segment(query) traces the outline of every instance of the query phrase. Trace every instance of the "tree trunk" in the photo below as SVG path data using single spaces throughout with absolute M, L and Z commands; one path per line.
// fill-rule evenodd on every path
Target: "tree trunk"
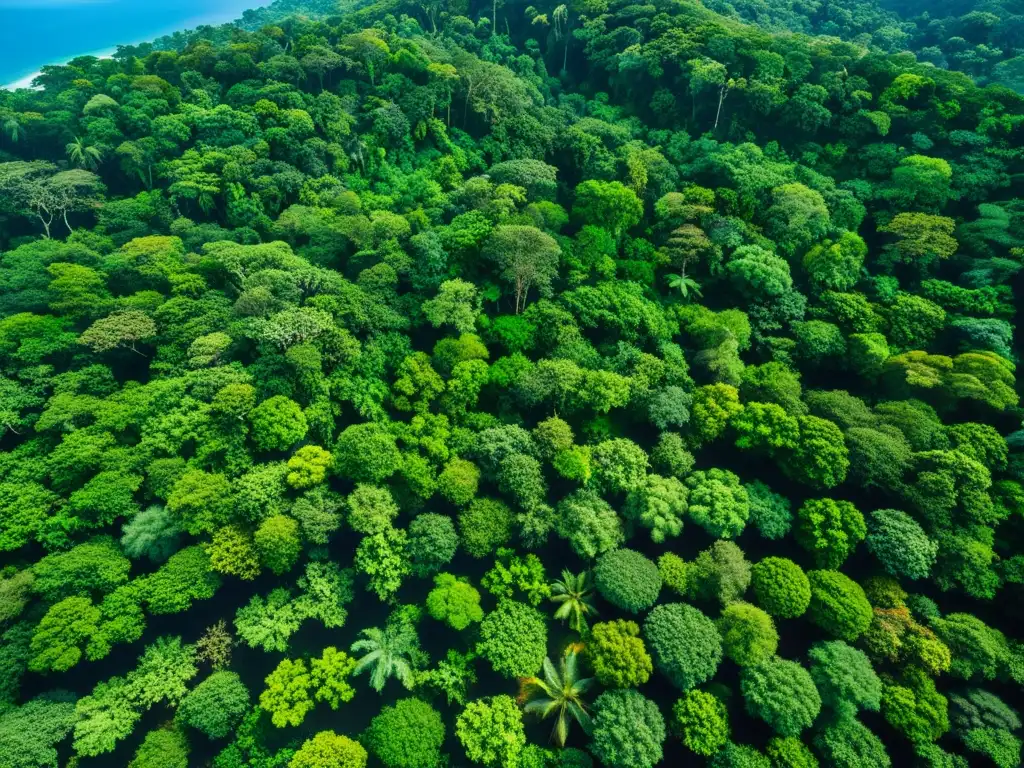
M 724 101 L 727 95 L 728 90 L 726 85 L 722 85 L 720 88 L 720 96 L 713 131 L 717 130 Z
M 496 34 L 496 14 L 497 0 L 492 0 L 492 35 Z

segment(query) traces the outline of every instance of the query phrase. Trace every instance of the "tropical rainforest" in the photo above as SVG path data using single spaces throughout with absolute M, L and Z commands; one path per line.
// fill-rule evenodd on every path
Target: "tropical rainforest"
M 648 768 L 665 764 L 723 768 L 1014 768 L 1020 764 L 1024 673 L 1024 433 L 1015 366 L 1022 349 L 1013 327 L 1024 280 L 1024 33 L 1020 3 L 668 0 L 279 2 L 232 25 L 208 27 L 43 69 L 33 87 L 0 95 L 0 768 L 266 768 Z

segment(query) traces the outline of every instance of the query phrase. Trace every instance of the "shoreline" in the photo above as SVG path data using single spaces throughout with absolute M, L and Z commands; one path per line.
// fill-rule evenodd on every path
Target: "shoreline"
M 76 58 L 83 56 L 93 56 L 100 59 L 112 57 L 118 46 L 129 45 L 139 45 L 179 31 L 190 31 L 202 26 L 213 26 L 238 22 L 244 10 L 253 10 L 270 6 L 273 0 L 251 0 L 251 4 L 239 11 L 232 11 L 216 14 L 185 18 L 168 28 L 152 33 L 148 33 L 142 37 L 129 42 L 121 42 L 114 46 L 108 46 L 104 48 L 70 55 L 58 62 L 51 62 L 44 65 L 64 65 Z M 6 84 L 0 84 L 0 90 L 14 91 L 20 89 L 32 89 L 32 82 L 43 71 L 39 68 Z

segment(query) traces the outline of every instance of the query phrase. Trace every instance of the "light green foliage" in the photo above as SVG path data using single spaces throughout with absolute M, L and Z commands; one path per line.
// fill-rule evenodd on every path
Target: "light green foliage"
M 507 543 L 511 537 L 512 513 L 508 506 L 495 499 L 480 498 L 475 500 L 466 508 L 460 511 L 458 519 L 460 540 L 464 550 L 473 557 L 480 558 L 486 557 L 499 547 Z
M 797 736 L 814 722 L 821 708 L 821 699 L 810 674 L 799 663 L 774 657 L 759 664 L 744 669 L 741 678 L 741 687 L 747 710 L 751 715 L 764 720 L 781 736 Z
M 388 768 L 435 768 L 443 763 L 441 751 L 445 738 L 445 727 L 440 714 L 427 703 L 419 699 L 409 698 L 400 700 L 392 707 L 383 707 L 378 715 L 374 717 L 365 735 L 368 750 Z
M 404 617 L 399 615 L 390 617 L 383 630 L 375 627 L 360 630 L 361 638 L 353 643 L 350 650 L 354 653 L 362 653 L 354 670 L 355 676 L 370 669 L 370 685 L 380 694 L 390 677 L 394 677 L 409 690 L 413 685 L 413 658 L 419 654 L 419 639 L 414 625 Z
M 815 570 L 807 574 L 811 589 L 811 596 L 809 614 L 811 621 L 827 632 L 840 639 L 850 642 L 854 641 L 867 630 L 872 618 L 871 607 L 861 586 L 843 574 L 833 570 Z
M 798 522 L 794 532 L 796 540 L 813 555 L 820 568 L 839 568 L 868 532 L 863 516 L 850 502 L 827 499 L 809 499 L 797 511 Z
M 473 284 L 463 280 L 456 279 L 442 282 L 438 287 L 438 292 L 435 297 L 424 302 L 423 307 L 424 315 L 435 328 L 450 323 L 459 333 L 467 333 L 473 330 L 480 303 L 477 289 Z
M 1022 743 L 1021 739 L 1010 732 L 1005 730 L 989 728 L 980 728 L 970 731 L 964 738 L 965 746 L 972 751 L 987 756 L 1000 768 L 1012 768 L 1020 763 Z
M 854 648 L 840 640 L 814 643 L 809 652 L 810 671 L 824 704 L 842 716 L 852 716 L 859 708 L 877 712 L 880 705 L 882 684 L 864 651 Z
M 377 424 L 368 423 L 349 426 L 341 434 L 332 452 L 335 458 L 335 470 L 339 475 L 350 478 L 357 482 L 378 483 L 394 474 L 400 466 L 401 459 L 394 436 Z
M 495 671 L 507 677 L 530 677 L 538 672 L 547 653 L 547 629 L 542 615 L 534 608 L 514 600 L 506 599 L 499 602 L 497 608 L 486 615 L 481 622 L 477 652 L 491 663 Z
M 53 602 L 72 595 L 105 594 L 127 581 L 131 564 L 120 551 L 116 543 L 108 537 L 97 537 L 86 543 L 81 544 L 66 552 L 55 553 L 42 558 L 32 569 L 34 574 L 33 589 L 47 600 Z
M 350 569 L 341 569 L 334 563 L 312 562 L 306 564 L 305 574 L 296 581 L 302 592 L 294 601 L 294 609 L 299 619 L 316 618 L 327 628 L 336 628 L 344 625 L 348 612 L 345 606 L 354 599 L 353 573 Z
M 626 540 L 621 520 L 609 504 L 594 492 L 581 490 L 571 494 L 560 501 L 556 510 L 555 529 L 559 536 L 568 540 L 576 554 L 582 558 L 590 559 L 619 546 Z
M 662 747 L 666 734 L 664 719 L 656 704 L 632 689 L 619 689 L 605 692 L 595 700 L 591 750 L 601 763 L 612 768 L 626 768 L 631 765 L 640 768 L 651 768 L 660 762 L 663 754 Z
M 675 478 L 684 478 L 693 468 L 695 460 L 692 454 L 686 450 L 683 438 L 678 434 L 670 432 L 664 432 L 660 436 L 657 444 L 651 454 L 651 462 L 654 469 L 663 474 Z
M 408 536 L 405 530 L 390 528 L 364 537 L 359 543 L 354 561 L 356 571 L 368 576 L 367 589 L 376 593 L 381 600 L 385 601 L 395 594 L 400 588 L 404 579 L 411 571 L 406 549 Z
M 296 751 L 288 764 L 288 768 L 365 768 L 368 756 L 364 747 L 358 742 L 332 731 L 321 731 L 305 741 Z
M 595 482 L 608 493 L 638 491 L 645 484 L 648 459 L 647 454 L 637 445 L 628 439 L 616 438 L 601 442 L 594 446 L 591 452 L 591 460 Z
M 687 508 L 688 489 L 675 477 L 663 477 L 651 474 L 647 477 L 645 485 L 640 489 L 628 494 L 623 513 L 626 518 L 650 530 L 651 539 L 656 543 L 663 543 L 667 537 L 676 537 L 682 532 L 683 518 Z
M 682 597 L 689 594 L 691 587 L 691 578 L 693 574 L 693 563 L 687 563 L 675 553 L 667 552 L 659 557 L 657 564 L 664 586 L 672 590 Z
M 622 688 L 635 687 L 647 682 L 653 670 L 651 659 L 640 636 L 640 628 L 635 622 L 618 619 L 612 621 L 595 624 L 585 643 L 586 657 L 598 682 L 608 687 Z
M 1006 639 L 1002 632 L 991 627 L 973 615 L 957 612 L 933 620 L 930 625 L 940 640 L 947 645 L 952 653 L 951 674 L 967 681 L 976 677 L 989 680 L 994 679 L 999 672 L 1009 660 L 1009 651 Z
M 746 489 L 741 485 L 737 476 L 728 470 L 714 468 L 709 470 L 693 472 L 686 480 L 686 484 L 690 491 L 688 514 L 691 519 L 707 531 L 712 537 L 729 539 L 738 536 L 745 526 L 749 515 L 749 500 Z
M 766 757 L 756 749 L 747 745 L 741 745 L 729 741 L 722 750 L 709 763 L 715 768 L 770 768 L 770 763 Z
M 128 768 L 188 768 L 189 744 L 184 733 L 177 729 L 165 727 L 150 731 L 139 747 L 132 761 L 128 764 Z
M 130 684 L 124 678 L 114 677 L 97 685 L 90 694 L 76 701 L 73 748 L 78 756 L 93 757 L 115 750 L 118 742 L 128 737 L 141 714 L 132 701 Z
M 656 564 L 636 551 L 628 549 L 617 549 L 602 555 L 598 560 L 594 569 L 596 588 L 603 598 L 623 611 L 635 614 L 644 612 L 656 602 L 661 589 L 662 581 Z
M 187 692 L 187 683 L 197 674 L 196 649 L 191 645 L 183 645 L 180 637 L 162 636 L 146 647 L 135 669 L 127 674 L 128 685 L 127 694 L 131 701 L 143 709 L 150 709 L 153 705 L 166 701 L 175 707 Z
M 380 533 L 390 528 L 394 519 L 399 514 L 399 509 L 388 489 L 366 484 L 358 484 L 346 500 L 348 510 L 347 521 L 350 527 L 359 533 L 368 534 Z
M 286 480 L 291 487 L 300 490 L 308 489 L 324 482 L 333 464 L 333 455 L 319 446 L 310 445 L 299 448 L 288 461 L 287 465 L 289 470 Z
M 258 448 L 263 451 L 286 450 L 304 438 L 308 430 L 308 422 L 299 405 L 285 396 L 274 396 L 260 403 L 249 414 L 253 439 Z
M 785 412 L 783 408 L 773 403 L 763 403 L 753 402 L 748 404 L 732 418 L 731 425 L 737 435 L 735 443 L 738 448 L 749 450 L 762 450 L 771 455 L 780 450 L 796 448 L 799 440 L 799 425 L 796 419 Z
M 302 659 L 293 660 L 283 659 L 278 665 L 265 679 L 266 688 L 259 696 L 260 707 L 270 714 L 272 723 L 278 727 L 301 725 L 307 713 L 313 709 L 314 703 L 310 696 L 311 682 L 307 666 Z
M 701 552 L 692 564 L 688 564 L 686 577 L 687 594 L 708 601 L 717 601 L 724 605 L 741 598 L 750 584 L 752 569 L 750 563 L 746 560 L 742 551 L 734 542 L 724 541 L 717 541 L 708 549 Z
M 248 12 L 242 20 L 41 69 L 33 87 L 0 92 L 0 597 L 0 768 L 127 765 L 137 768 L 416 768 L 583 768 L 702 762 L 714 768 L 957 768 L 1019 765 L 1022 733 L 1012 689 L 1024 682 L 1024 650 L 1014 609 L 1024 580 L 1024 430 L 1020 430 L 1018 309 L 1024 260 L 1024 69 L 1019 0 L 894 0 L 515 3 L 282 0 Z M 271 686 L 246 689 L 250 667 L 264 677 L 285 659 Z M 682 743 L 663 749 L 662 716 Z
M 495 565 L 481 577 L 481 586 L 497 599 L 519 597 L 534 606 L 538 606 L 542 601 L 551 596 L 552 588 L 548 585 L 543 564 L 539 557 L 531 552 L 522 556 L 515 553 L 514 549 L 502 547 L 498 549 Z
M 53 671 L 65 671 L 76 665 L 83 655 L 82 645 L 88 642 L 99 629 L 100 611 L 86 597 L 69 597 L 52 606 L 40 622 L 32 638 L 29 669 L 40 672 Z
M 240 722 L 250 705 L 250 693 L 236 672 L 219 671 L 212 674 L 201 682 L 184 697 L 177 711 L 177 718 L 183 723 L 202 732 L 211 739 L 223 739 L 230 735 Z
M 643 625 L 643 632 L 658 670 L 680 689 L 689 690 L 714 676 L 722 657 L 721 640 L 714 622 L 694 607 L 680 603 L 658 605 L 649 614 Z
M 469 702 L 456 719 L 455 732 L 470 761 L 492 768 L 512 768 L 519 764 L 519 758 L 526 744 L 526 737 L 522 720 L 522 714 L 514 699 L 506 695 L 500 695 Z
M 279 575 L 287 572 L 294 566 L 301 552 L 301 544 L 298 522 L 288 516 L 276 515 L 265 519 L 254 533 L 253 541 L 261 562 L 274 573 Z
M 230 511 L 230 484 L 224 475 L 217 473 L 212 474 L 197 470 L 189 470 L 180 476 L 174 484 L 167 501 L 167 508 L 179 519 L 181 527 L 191 534 L 210 532 L 229 522 Z
M 584 182 L 576 187 L 572 214 L 585 223 L 607 228 L 617 237 L 638 223 L 643 213 L 643 206 L 633 191 L 618 182 L 607 182 L 593 180 Z
M 462 630 L 483 619 L 483 610 L 480 606 L 480 593 L 465 579 L 460 579 L 449 573 L 441 573 L 434 577 L 435 588 L 427 595 L 426 609 L 435 620 L 442 621 L 455 630 Z
M 228 525 L 215 531 L 210 542 L 206 547 L 212 568 L 219 573 L 236 576 L 241 579 L 250 580 L 257 578 L 260 571 L 260 555 L 256 548 L 252 534 L 246 529 L 236 525 Z
M 672 726 L 681 736 L 686 747 L 696 754 L 708 757 L 715 755 L 729 740 L 730 732 L 728 712 L 722 701 L 711 694 L 698 690 L 694 690 L 687 693 L 672 706 Z
M 767 755 L 771 763 L 772 768 L 818 768 L 819 764 L 818 760 L 807 746 L 796 737 L 774 737 L 768 743 L 766 750 Z
M 480 477 L 480 471 L 472 462 L 462 459 L 453 459 L 445 467 L 438 477 L 438 490 L 443 496 L 454 504 L 461 506 L 467 505 L 475 498 L 478 488 Z
M 698 445 L 710 442 L 723 434 L 730 420 L 744 408 L 739 401 L 739 393 L 735 387 L 724 383 L 716 383 L 697 388 L 694 393 L 691 414 L 690 428 L 692 435 L 692 442 Z
M 849 455 L 842 433 L 833 422 L 813 416 L 802 416 L 798 418 L 800 435 L 797 447 L 783 457 L 782 468 L 794 479 L 816 489 L 825 489 L 835 487 L 845 480 L 850 466 Z
M 742 602 L 734 602 L 725 607 L 717 624 L 721 636 L 724 655 L 740 666 L 748 666 L 757 665 L 775 655 L 779 640 L 778 633 L 770 616 L 762 610 L 750 604 Z
M 278 588 L 271 591 L 266 597 L 254 596 L 247 605 L 239 609 L 236 615 L 235 623 L 239 638 L 251 647 L 258 647 L 265 651 L 275 651 L 282 652 L 288 650 L 288 639 L 300 626 L 301 616 L 288 590 Z
M 58 764 L 57 746 L 71 731 L 76 719 L 76 706 L 74 700 L 66 696 L 50 694 L 36 697 L 19 706 L 7 709 L 0 717 L 0 764 L 6 768 L 15 768 L 19 766 L 53 766 Z
M 912 687 L 901 685 L 883 685 L 881 707 L 882 714 L 888 723 L 915 744 L 922 744 L 937 741 L 949 728 L 946 697 L 936 690 L 934 681 L 922 674 L 913 674 Z

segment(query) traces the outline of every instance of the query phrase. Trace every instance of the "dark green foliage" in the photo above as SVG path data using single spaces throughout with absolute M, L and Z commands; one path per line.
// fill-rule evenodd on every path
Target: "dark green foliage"
M 451 519 L 442 515 L 431 513 L 420 514 L 410 522 L 408 529 L 409 534 L 406 550 L 414 573 L 418 576 L 426 576 L 431 575 L 445 566 L 454 558 L 459 541 L 454 525 Z
M 656 606 L 648 616 L 643 625 L 644 636 L 657 668 L 679 688 L 685 691 L 710 679 L 717 669 L 722 657 L 722 647 L 720 637 L 713 621 L 694 607 L 680 603 Z
M 877 712 L 881 702 L 882 684 L 868 658 L 862 651 L 852 647 L 840 640 L 815 643 L 809 650 L 810 672 L 824 704 L 834 710 L 841 716 L 850 716 L 861 708 Z
M 796 736 L 812 724 L 820 711 L 821 699 L 810 674 L 799 663 L 774 657 L 756 665 L 744 669 L 741 679 L 741 687 L 747 710 L 751 714 L 764 720 L 781 736 Z
M 603 598 L 622 610 L 634 614 L 644 612 L 655 603 L 661 590 L 662 580 L 656 564 L 634 550 L 626 549 L 618 549 L 607 553 L 599 558 L 594 569 L 595 585 Z
M 899 510 L 876 510 L 869 515 L 868 525 L 867 546 L 889 574 L 914 579 L 926 578 L 934 564 L 938 547 L 936 543 L 930 540 L 919 524 L 907 514 Z
M 177 715 L 181 722 L 200 731 L 212 739 L 222 739 L 231 734 L 250 707 L 250 693 L 237 674 L 225 671 L 214 672 L 185 696 L 178 708 Z
M 1023 253 L 1024 38 L 1015 4 L 870 0 L 539 4 L 278 0 L 239 19 L 41 68 L 33 88 L 0 91 L 0 645 L 0 768 L 126 763 L 137 768 L 342 768 L 482 765 L 489 768 L 641 767 L 686 759 L 663 747 L 666 718 L 694 760 L 737 768 L 887 768 L 893 762 L 941 768 L 1020 764 L 1021 729 L 1011 688 L 1024 682 L 1024 652 L 1014 610 L 1023 580 L 1024 450 L 1015 338 Z M 523 724 L 524 709 L 555 726 L 552 746 Z M 323 729 L 328 705 L 339 723 L 372 723 L 364 734 Z M 339 630 L 352 656 L 322 638 Z
M 632 689 L 606 691 L 594 701 L 594 718 L 591 749 L 600 762 L 610 768 L 625 768 L 632 766 L 651 768 L 662 760 L 662 745 L 667 735 L 664 720 L 656 704 Z
M 756 481 L 744 485 L 748 495 L 750 505 L 749 510 L 750 520 L 758 530 L 763 537 L 769 540 L 779 540 L 789 533 L 792 522 L 792 514 L 789 500 L 782 496 L 773 492 L 763 483 Z
M 891 760 L 881 740 L 871 731 L 853 717 L 844 717 L 828 724 L 814 737 L 814 745 L 825 764 L 839 768 L 889 768 Z

